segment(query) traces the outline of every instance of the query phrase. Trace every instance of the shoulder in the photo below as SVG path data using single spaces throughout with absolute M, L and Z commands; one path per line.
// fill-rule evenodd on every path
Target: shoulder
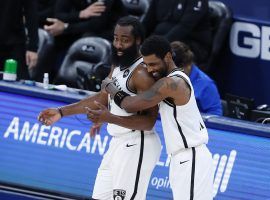
M 143 91 L 149 88 L 153 85 L 155 81 L 151 74 L 149 73 L 144 65 L 145 64 L 139 64 L 134 70 L 129 83 L 131 87 L 133 87 L 137 92 L 139 91 Z
M 168 98 L 169 97 L 175 99 L 180 99 L 178 98 L 182 95 L 180 94 L 186 94 L 190 90 L 188 85 L 184 79 L 177 77 L 166 77 L 159 79 L 153 86 L 151 89 L 151 92 L 155 94 L 158 94 L 164 98 Z
M 174 91 L 181 87 L 183 86 L 181 86 L 185 81 L 181 78 L 177 77 L 164 77 L 160 79 L 154 84 L 154 88 L 157 90 L 164 92 L 169 92 Z
M 132 77 L 132 79 L 134 79 L 142 81 L 145 79 L 149 79 L 154 80 L 152 76 L 147 70 L 147 69 L 143 63 L 142 63 L 138 65 L 134 71 Z
M 177 87 L 182 85 L 186 83 L 187 82 L 184 77 L 178 76 L 171 76 L 169 77 L 164 77 L 160 79 L 156 82 L 156 85 L 159 85 L 165 87 Z

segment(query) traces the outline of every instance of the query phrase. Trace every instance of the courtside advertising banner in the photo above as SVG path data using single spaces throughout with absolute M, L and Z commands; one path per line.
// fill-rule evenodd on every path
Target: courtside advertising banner
M 37 117 L 40 111 L 49 107 L 56 107 L 64 105 L 64 103 L 45 99 L 21 95 L 5 92 L 0 92 L 0 184 L 10 184 L 35 189 L 54 192 L 60 195 L 68 195 L 85 198 L 89 198 L 92 192 L 96 174 L 101 160 L 107 149 L 111 138 L 107 133 L 105 124 L 102 128 L 100 134 L 93 138 L 90 137 L 89 131 L 92 123 L 87 120 L 85 115 L 80 115 L 63 118 L 52 126 L 47 126 L 43 125 L 37 121 Z M 270 199 L 270 139 L 268 138 L 253 136 L 238 132 L 227 131 L 209 128 L 209 142 L 208 146 L 213 155 L 213 162 L 215 169 L 213 194 L 215 199 L 222 200 L 240 200 L 238 199 L 263 200 Z M 147 195 L 147 200 L 157 200 L 172 199 L 172 195 L 168 176 L 170 158 L 166 153 L 161 123 L 158 119 L 156 125 L 156 129 L 161 139 L 163 147 L 160 159 L 156 166 L 151 178 Z

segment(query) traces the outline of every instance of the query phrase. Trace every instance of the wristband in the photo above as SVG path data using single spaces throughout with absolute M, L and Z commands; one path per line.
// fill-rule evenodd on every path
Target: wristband
M 62 108 L 60 107 L 57 108 L 57 109 L 62 119 L 63 115 Z
M 123 91 L 118 91 L 114 96 L 114 100 L 115 104 L 117 104 L 121 109 L 121 103 L 124 99 L 125 97 L 130 96 L 130 95 Z

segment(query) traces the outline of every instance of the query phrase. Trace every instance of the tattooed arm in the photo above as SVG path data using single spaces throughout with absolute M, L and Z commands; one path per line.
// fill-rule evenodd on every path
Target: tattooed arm
M 121 107 L 127 111 L 128 112 L 134 112 L 152 107 L 156 105 L 166 98 L 171 98 L 177 106 L 178 105 L 183 105 L 187 103 L 189 99 L 190 95 L 190 89 L 184 80 L 180 78 L 166 77 L 159 80 L 148 90 L 136 96 L 131 96 L 125 97 L 121 103 Z

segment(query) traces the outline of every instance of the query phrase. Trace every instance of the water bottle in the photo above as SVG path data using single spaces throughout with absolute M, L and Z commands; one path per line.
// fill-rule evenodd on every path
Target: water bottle
M 49 89 L 49 74 L 48 73 L 44 73 L 43 82 L 43 88 L 45 89 Z

